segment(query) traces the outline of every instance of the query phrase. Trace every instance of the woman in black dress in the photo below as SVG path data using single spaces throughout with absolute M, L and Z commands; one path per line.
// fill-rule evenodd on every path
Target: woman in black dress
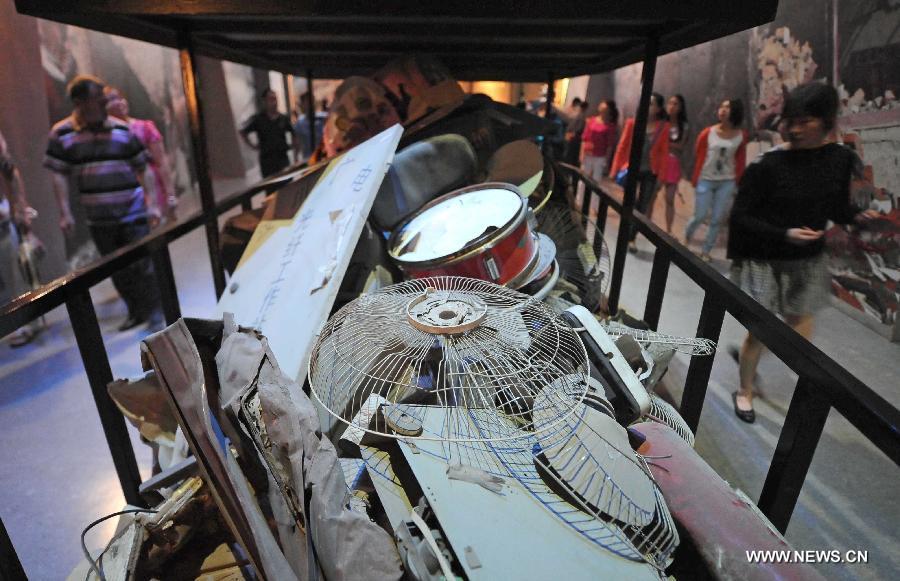
M 806 339 L 811 338 L 815 312 L 827 304 L 830 290 L 830 276 L 824 251 L 824 231 L 829 220 L 839 224 L 862 223 L 878 216 L 874 210 L 861 211 L 850 202 L 850 182 L 857 156 L 851 150 L 827 139 L 835 125 L 838 111 L 838 95 L 833 87 L 812 82 L 794 89 L 787 98 L 782 116 L 788 140 L 785 146 L 770 151 L 748 166 L 741 180 L 730 219 L 728 255 L 733 261 L 731 279 L 757 301 L 779 315 Z M 755 419 L 752 403 L 753 382 L 763 345 L 749 333 L 739 354 L 740 390 L 732 395 L 735 412 L 740 419 L 752 423 Z

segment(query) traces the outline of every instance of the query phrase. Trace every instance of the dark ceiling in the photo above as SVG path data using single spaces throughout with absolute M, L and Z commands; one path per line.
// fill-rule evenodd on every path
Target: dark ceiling
M 370 74 L 398 55 L 419 54 L 436 55 L 460 80 L 546 81 L 549 75 L 557 78 L 607 71 L 642 60 L 648 36 L 658 37 L 660 55 L 730 34 L 773 20 L 778 0 L 730 1 L 694 0 L 547 1 L 521 0 L 446 1 L 438 5 L 399 1 L 239 0 L 15 0 L 18 11 L 25 14 L 173 47 L 190 37 L 199 54 L 293 74 L 313 73 L 316 78 L 343 78 L 353 74 Z

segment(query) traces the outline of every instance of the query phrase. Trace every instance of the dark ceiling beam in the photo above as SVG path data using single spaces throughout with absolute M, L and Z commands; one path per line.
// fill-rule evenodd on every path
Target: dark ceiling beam
M 205 17 L 191 18 L 172 18 L 145 16 L 150 20 L 167 25 L 177 22 L 186 23 L 194 32 L 219 34 L 234 33 L 261 34 L 285 37 L 309 34 L 323 34 L 331 37 L 393 34 L 414 36 L 431 33 L 452 34 L 464 36 L 475 35 L 486 35 L 500 37 L 540 38 L 552 31 L 566 30 L 568 36 L 583 38 L 587 37 L 618 36 L 634 39 L 642 39 L 649 28 L 663 24 L 664 20 L 643 21 L 626 24 L 613 24 L 607 21 L 548 22 L 484 19 L 447 19 L 443 18 L 419 19 L 397 19 L 378 21 L 366 18 L 358 19 L 351 17 L 308 20 L 268 20 L 222 19 Z
M 17 8 L 21 13 L 48 19 L 53 21 L 89 29 L 100 32 L 126 37 L 172 48 L 177 48 L 177 31 L 169 27 L 149 22 L 137 17 L 131 16 L 111 15 L 100 18 L 89 14 L 69 12 L 62 12 L 55 14 L 34 14 L 22 11 L 17 1 Z
M 637 40 L 642 41 L 644 37 L 624 36 L 584 36 L 508 37 L 484 34 L 450 35 L 437 32 L 429 35 L 397 34 L 363 34 L 340 36 L 324 33 L 313 33 L 293 34 L 283 33 L 230 32 L 218 34 L 206 33 L 195 35 L 199 38 L 206 38 L 219 41 L 223 39 L 240 42 L 243 46 L 265 48 L 274 45 L 287 47 L 314 46 L 340 48 L 347 45 L 366 46 L 394 45 L 451 44 L 465 46 L 476 44 L 484 46 L 521 46 L 530 47 L 548 45 L 581 48 L 595 46 L 616 46 Z
M 452 75 L 460 82 L 481 81 L 493 81 L 539 83 L 546 83 L 548 69 L 521 68 L 500 72 L 495 69 L 457 68 L 449 67 Z M 381 64 L 368 70 L 355 70 L 349 73 L 346 68 L 336 67 L 321 67 L 319 79 L 344 79 L 353 74 L 365 76 L 371 75 L 381 68 Z M 567 74 L 566 76 L 574 76 Z
M 401 13 L 370 15 L 345 12 L 329 15 L 306 15 L 284 14 L 275 16 L 243 13 L 230 15 L 214 14 L 189 15 L 167 14 L 146 15 L 160 18 L 168 16 L 178 19 L 185 19 L 197 22 L 207 22 L 209 27 L 217 23 L 233 27 L 240 23 L 269 28 L 273 30 L 282 30 L 288 27 L 317 28 L 332 26 L 337 23 L 343 23 L 352 27 L 369 26 L 400 26 L 407 27 L 437 22 L 449 26 L 507 26 L 513 28 L 528 26 L 588 28 L 609 26 L 625 30 L 641 28 L 664 20 L 658 13 L 642 18 L 633 15 L 627 18 L 618 18 L 600 15 L 582 13 L 576 17 L 549 16 L 532 13 L 524 15 L 520 10 L 511 10 L 500 16 L 494 16 L 471 13 L 465 15 L 405 14 Z M 683 14 L 677 18 L 668 18 L 686 20 L 687 15 Z
M 725 25 L 696 22 L 688 25 L 674 31 L 662 34 L 660 38 L 659 49 L 660 56 L 738 32 Z M 608 71 L 642 61 L 644 49 L 642 44 L 636 46 L 625 48 L 604 61 L 600 65 L 600 70 Z
M 193 41 L 198 54 L 207 57 L 241 64 L 259 69 L 268 70 L 289 74 L 299 74 L 299 72 L 276 59 L 270 58 L 264 53 L 244 50 L 240 47 L 223 43 L 211 42 L 202 38 Z
M 412 3 L 407 0 L 340 0 L 166 0 L 15 0 L 20 12 L 32 14 L 37 13 L 81 12 L 97 14 L 199 16 L 209 15 L 257 17 L 363 17 L 393 19 L 397 17 L 416 18 L 496 18 L 506 20 L 536 18 L 556 21 L 592 17 L 600 19 L 633 21 L 643 19 L 682 19 L 686 16 L 726 22 L 741 22 L 767 11 L 773 15 L 778 0 L 733 1 L 713 0 L 633 0 L 625 3 L 620 0 L 596 0 L 587 4 L 582 0 L 556 0 L 552 3 L 542 0 L 460 0 L 438 3 L 432 2 Z
M 553 52 L 545 51 L 495 52 L 488 55 L 482 51 L 472 50 L 459 51 L 451 48 L 446 50 L 430 50 L 421 54 L 425 54 L 448 60 L 473 59 L 477 61 L 486 61 L 520 63 L 525 60 L 531 63 L 543 61 L 560 62 L 592 62 L 611 57 L 611 52 Z M 402 50 L 356 50 L 330 51 L 290 50 L 272 49 L 264 53 L 274 59 L 285 57 L 303 56 L 318 62 L 345 61 L 345 59 L 355 59 L 372 60 L 391 58 L 408 54 Z M 382 60 L 386 65 L 387 61 Z
M 309 68 L 319 78 L 371 72 L 387 63 L 353 57 L 338 49 L 355 46 L 355 54 L 392 56 L 401 53 L 440 54 L 459 79 L 544 81 L 551 70 L 556 78 L 604 72 L 642 60 L 645 38 L 654 32 L 660 39 L 660 55 L 768 22 L 774 17 L 778 0 L 755 0 L 751 2 L 712 0 L 599 0 L 590 5 L 591 16 L 585 18 L 583 1 L 557 0 L 549 11 L 543 0 L 497 0 L 490 2 L 463 0 L 435 8 L 430 3 L 410 7 L 399 1 L 374 3 L 361 0 L 189 0 L 15 0 L 21 13 L 175 48 L 177 33 L 188 32 L 195 35 L 198 54 L 279 72 L 302 74 Z M 229 30 L 237 34 L 260 30 L 282 35 L 299 34 L 297 40 L 241 40 L 226 37 Z M 315 34 L 320 44 L 304 43 L 302 34 Z M 461 49 L 478 55 L 464 57 L 471 62 L 456 62 Z M 402 43 L 400 36 L 416 39 L 417 43 Z M 383 43 L 373 42 L 380 34 L 389 40 Z M 611 45 L 610 37 L 627 39 Z M 338 53 L 342 62 L 334 64 L 334 53 Z M 569 40 L 584 38 L 583 45 Z

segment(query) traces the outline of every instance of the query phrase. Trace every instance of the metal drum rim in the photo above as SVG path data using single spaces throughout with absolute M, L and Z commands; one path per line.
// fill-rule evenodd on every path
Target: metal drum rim
M 450 266 L 466 260 L 496 246 L 525 221 L 528 209 L 527 201 L 515 185 L 502 182 L 486 182 L 455 190 L 436 198 L 422 207 L 416 212 L 400 223 L 394 230 L 388 240 L 388 253 L 391 258 L 400 265 L 416 268 L 425 268 L 435 266 Z M 421 261 L 411 261 L 395 256 L 394 249 L 399 233 L 414 219 L 426 211 L 454 197 L 473 191 L 485 190 L 486 189 L 503 189 L 508 190 L 518 195 L 521 202 L 520 210 L 505 224 L 500 228 L 490 233 L 491 240 L 484 241 L 488 235 L 484 235 L 470 242 L 461 249 L 453 253 L 443 256 Z M 527 229 L 531 234 L 531 228 L 526 225 Z

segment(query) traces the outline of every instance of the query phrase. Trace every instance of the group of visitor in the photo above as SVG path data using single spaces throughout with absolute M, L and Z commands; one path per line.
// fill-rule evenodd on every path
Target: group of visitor
M 743 291 L 780 316 L 803 337 L 811 337 L 815 313 L 829 302 L 830 282 L 824 251 L 824 234 L 827 223 L 862 224 L 878 216 L 877 212 L 854 207 L 850 195 L 850 184 L 858 159 L 853 151 L 836 142 L 834 130 L 839 109 L 838 95 L 834 88 L 817 82 L 796 87 L 787 97 L 781 117 L 784 143 L 747 164 L 748 132 L 743 129 L 744 109 L 741 99 L 731 98 L 719 102 L 714 123 L 701 129 L 694 140 L 692 171 L 683 171 L 691 135 L 683 96 L 675 94 L 666 100 L 658 92 L 651 95 L 646 132 L 637 173 L 638 188 L 635 209 L 652 218 L 654 200 L 659 189 L 665 191 L 665 230 L 672 234 L 676 201 L 682 176 L 688 176 L 694 187 L 694 210 L 679 240 L 688 247 L 701 224 L 709 222 L 698 256 L 708 263 L 723 223 L 729 221 L 727 256 L 731 261 L 731 278 Z M 582 136 L 581 170 L 596 181 L 606 175 L 622 185 L 627 174 L 635 124 L 633 118 L 626 120 L 619 137 L 617 104 L 609 100 L 600 102 L 596 115 L 587 119 Z M 750 333 L 736 355 L 739 365 L 739 388 L 732 395 L 735 414 L 743 421 L 755 422 L 753 405 L 754 377 L 764 346 Z M 629 251 L 637 251 L 632 230 Z
M 77 215 L 81 216 L 100 255 L 107 255 L 142 238 L 161 222 L 174 220 L 177 201 L 173 176 L 161 133 L 152 121 L 131 117 L 126 94 L 95 76 L 79 75 L 69 82 L 66 89 L 73 112 L 51 128 L 43 165 L 51 171 L 53 190 L 59 213 L 59 226 L 66 238 L 74 235 Z M 36 212 L 29 206 L 21 173 L 4 139 L 0 133 L 0 305 L 28 290 L 26 280 L 19 268 L 21 237 L 30 235 Z M 263 177 L 279 172 L 289 164 L 287 136 L 298 156 L 309 157 L 312 147 L 307 112 L 303 109 L 296 128 L 292 126 L 288 117 L 278 111 L 278 101 L 273 91 L 267 89 L 261 96 L 261 109 L 246 122 L 239 133 L 249 145 L 260 152 L 260 165 Z M 123 331 L 148 323 L 152 329 L 162 324 L 160 301 L 150 259 L 142 259 L 116 272 L 111 278 L 128 311 L 118 330 Z M 36 323 L 19 330 L 6 341 L 14 348 L 29 343 L 42 328 Z M 314 131 L 320 141 L 322 120 L 316 115 Z M 70 205 L 74 199 L 82 211 L 76 213 Z M 247 138 L 250 133 L 257 135 L 254 143 Z

